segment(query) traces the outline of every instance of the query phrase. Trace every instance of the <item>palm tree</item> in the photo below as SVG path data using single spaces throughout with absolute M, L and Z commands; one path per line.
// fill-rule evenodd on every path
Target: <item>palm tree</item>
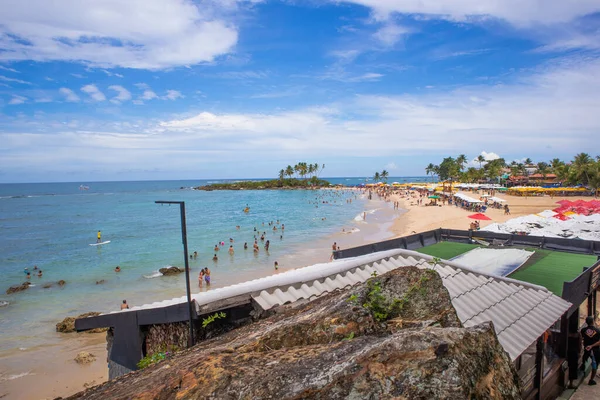
M 429 163 L 426 168 L 426 173 L 429 177 L 430 173 L 432 176 L 432 182 L 433 180 L 433 174 L 435 169 L 435 165 L 431 163 Z
M 385 170 L 385 168 L 381 173 L 380 175 L 382 180 L 384 180 L 387 184 L 387 180 L 389 175 L 388 171 Z
M 545 162 L 538 162 L 537 167 L 537 172 L 542 175 L 543 178 L 545 179 L 549 171 L 549 165 Z
M 464 169 L 464 166 L 467 162 L 467 157 L 463 154 L 462 154 L 457 157 L 456 162 L 458 165 L 459 170 L 461 173 Z
M 380 181 L 381 177 L 379 172 L 377 172 L 374 174 L 373 181 L 376 182 Z
M 480 166 L 480 170 L 482 167 L 482 163 L 486 161 L 483 155 L 480 154 L 477 158 L 477 162 L 479 162 Z
M 290 165 L 288 165 L 285 171 L 285 174 L 289 177 L 291 178 L 293 176 L 294 172 L 294 168 Z
M 563 163 L 559 158 L 555 158 L 550 161 L 550 165 L 552 169 L 553 172 L 556 173 L 556 171 L 560 166 L 564 165 L 564 161 Z
M 308 175 L 312 177 L 314 172 L 314 165 L 312 164 L 308 164 L 308 168 L 307 169 Z
M 593 159 L 586 153 L 580 153 L 575 156 L 570 168 L 571 172 L 570 179 L 571 183 L 576 184 L 581 184 L 586 185 L 589 180 L 589 175 L 588 171 L 592 165 Z
M 524 162 L 525 165 L 530 165 L 534 162 L 530 159 L 532 158 L 526 158 Z
M 284 169 L 281 169 L 279 172 L 279 180 L 282 181 L 283 181 L 286 173 Z

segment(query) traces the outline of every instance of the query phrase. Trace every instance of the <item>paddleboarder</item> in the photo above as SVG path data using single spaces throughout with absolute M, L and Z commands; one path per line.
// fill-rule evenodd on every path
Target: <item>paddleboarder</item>
M 101 231 L 99 230 L 97 234 L 97 243 L 101 243 Z

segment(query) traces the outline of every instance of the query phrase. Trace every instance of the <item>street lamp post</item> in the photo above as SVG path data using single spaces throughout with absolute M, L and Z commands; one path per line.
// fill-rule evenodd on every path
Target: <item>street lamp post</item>
M 184 255 L 185 267 L 185 271 L 186 287 L 188 308 L 189 324 L 189 330 L 188 347 L 192 347 L 194 344 L 193 323 L 192 310 L 191 294 L 190 289 L 190 284 L 189 267 L 188 256 L 187 235 L 186 228 L 185 205 L 185 201 L 155 201 L 156 204 L 177 204 L 180 206 L 181 224 L 182 239 Z

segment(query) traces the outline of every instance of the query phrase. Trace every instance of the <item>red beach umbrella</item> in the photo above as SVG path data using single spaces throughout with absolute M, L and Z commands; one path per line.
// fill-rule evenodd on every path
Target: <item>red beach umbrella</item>
M 569 218 L 563 214 L 561 213 L 559 213 L 555 215 L 554 214 L 553 218 L 556 218 L 562 221 L 568 220 Z
M 468 218 L 469 218 L 477 220 L 491 220 L 491 218 L 482 213 L 475 213 L 477 214 L 469 215 Z
M 567 199 L 558 201 L 556 202 L 562 206 L 567 206 L 571 205 L 572 202 L 569 200 L 565 200 Z

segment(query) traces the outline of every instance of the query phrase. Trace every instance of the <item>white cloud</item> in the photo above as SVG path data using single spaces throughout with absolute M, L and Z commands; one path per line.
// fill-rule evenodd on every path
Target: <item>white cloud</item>
M 174 90 L 167 90 L 167 94 L 166 95 L 162 97 L 162 99 L 171 100 L 175 100 L 179 98 L 184 98 L 184 97 L 181 93 L 181 92 Z
M 386 47 L 390 47 L 394 45 L 400 40 L 402 36 L 410 32 L 410 30 L 404 27 L 397 25 L 393 23 L 386 23 L 372 35 L 379 42 Z
M 397 164 L 393 162 L 389 162 L 389 163 L 385 165 L 385 169 L 393 171 L 398 169 L 398 168 Z
M 0 70 L 4 70 L 9 72 L 18 73 L 20 72 L 12 68 L 7 67 L 0 65 Z
M 75 73 L 71 73 L 70 75 L 76 78 L 81 79 L 85 78 L 85 76 L 81 74 Z
M 161 69 L 213 61 L 217 56 L 231 52 L 237 41 L 237 29 L 231 20 L 238 6 L 236 1 L 219 2 L 209 1 L 197 4 L 191 0 L 103 0 L 90 3 L 77 0 L 64 0 L 52 2 L 45 0 L 30 0 L 26 2 L 15 0 L 4 0 L 0 20 L 0 60 L 69 61 L 104 68 L 118 67 L 152 69 Z
M 583 58 L 572 58 L 522 75 L 514 83 L 497 86 L 487 85 L 461 87 L 450 92 L 426 91 L 418 95 L 383 96 L 365 95 L 347 99 L 343 104 L 336 105 L 337 110 L 325 112 L 320 108 L 258 114 L 203 112 L 192 117 L 161 122 L 159 128 L 168 131 L 180 131 L 210 141 L 226 135 L 248 144 L 247 149 L 268 149 L 272 151 L 327 154 L 332 147 L 351 156 L 396 156 L 420 153 L 478 154 L 482 147 L 492 147 L 501 154 L 513 154 L 527 148 L 547 153 L 584 151 L 600 129 L 600 115 L 595 108 L 600 102 L 600 76 L 593 71 L 600 70 L 600 59 L 590 61 Z M 483 152 L 487 160 L 497 157 L 499 153 Z
M 571 2 L 560 0 L 549 0 L 545 1 L 533 0 L 456 0 L 452 1 L 442 0 L 342 0 L 343 2 L 363 5 L 372 9 L 376 17 L 384 19 L 392 13 L 423 15 L 465 21 L 474 18 L 497 18 L 518 26 L 531 26 L 537 24 L 549 24 L 569 22 L 576 18 L 600 11 L 600 5 L 597 0 L 583 0 L 576 2 Z
M 68 102 L 79 102 L 80 100 L 79 96 L 72 90 L 64 87 L 59 89 L 59 93 L 64 96 L 65 96 L 65 100 Z
M 11 100 L 10 100 L 8 104 L 11 105 L 17 105 L 25 103 L 27 100 L 27 98 L 22 96 L 17 95 L 13 95 Z
M 132 96 L 130 92 L 122 86 L 118 85 L 112 85 L 108 88 L 115 91 L 118 93 L 117 96 L 113 97 L 110 101 L 116 104 L 120 104 L 121 102 L 130 100 Z
M 27 81 L 11 78 L 4 76 L 0 75 L 0 81 L 16 83 L 21 84 L 31 85 L 31 83 Z
M 469 167 L 473 167 L 480 168 L 478 167 L 485 165 L 487 162 L 498 159 L 501 157 L 499 155 L 493 152 L 489 152 L 483 151 L 479 154 L 483 157 L 484 161 L 480 164 L 478 160 L 478 156 L 474 157 L 467 165 Z
M 96 85 L 92 84 L 88 84 L 88 85 L 82 87 L 81 90 L 82 91 L 88 94 L 93 100 L 98 101 L 104 101 L 106 100 L 106 96 L 98 89 Z
M 597 109 L 600 99 L 600 60 L 573 56 L 547 64 L 535 70 L 515 72 L 511 82 L 496 86 L 486 84 L 457 87 L 450 91 L 425 91 L 410 95 L 378 95 L 346 96 L 343 102 L 314 107 L 285 110 L 275 108 L 261 112 L 233 112 L 221 105 L 191 115 L 166 117 L 160 123 L 151 118 L 124 124 L 80 120 L 77 127 L 67 127 L 63 121 L 21 119 L 14 124 L 28 133 L 0 130 L 0 142 L 10 157 L 0 157 L 0 170 L 15 171 L 15 164 L 38 171 L 44 164 L 65 170 L 69 162 L 79 169 L 82 162 L 77 158 L 83 153 L 88 170 L 94 168 L 121 171 L 131 167 L 152 169 L 159 165 L 165 170 L 173 171 L 177 168 L 195 169 L 199 165 L 221 170 L 234 160 L 237 173 L 242 169 L 252 174 L 255 166 L 269 160 L 278 165 L 287 160 L 313 158 L 326 163 L 345 162 L 337 154 L 343 154 L 347 164 L 358 164 L 369 157 L 377 157 L 382 163 L 407 157 L 424 159 L 422 167 L 444 155 L 468 154 L 470 158 L 485 149 L 487 158 L 501 155 L 507 159 L 526 156 L 534 159 L 567 158 L 581 151 L 595 152 L 594 142 L 600 129 L 600 114 Z M 48 146 L 61 150 L 49 153 Z
M 485 151 L 482 151 L 481 154 L 486 161 L 490 161 L 495 160 L 500 158 L 501 157 L 497 154 L 492 152 L 489 153 Z
M 158 98 L 157 94 L 153 91 L 149 89 L 147 90 L 145 90 L 140 98 L 143 100 L 151 100 L 157 98 Z

